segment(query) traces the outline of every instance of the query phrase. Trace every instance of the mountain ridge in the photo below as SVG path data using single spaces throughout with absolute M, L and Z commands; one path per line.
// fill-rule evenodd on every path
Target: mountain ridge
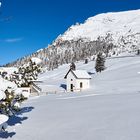
M 140 27 L 139 29 L 140 21 L 140 9 L 136 10 L 116 12 L 112 12 L 99 14 L 95 16 L 88 18 L 84 23 L 73 25 L 63 34 L 58 36 L 54 42 L 46 48 L 40 50 L 30 55 L 7 65 L 8 66 L 18 66 L 23 64 L 27 62 L 32 57 L 38 57 L 42 59 L 43 61 L 43 66 L 47 66 L 49 70 L 52 69 L 56 68 L 60 65 L 74 61 L 77 61 L 87 59 L 87 58 L 91 60 L 99 51 L 103 51 L 107 56 L 118 55 L 125 52 L 128 53 L 135 52 L 139 49 L 140 45 Z
M 134 10 L 132 11 L 116 12 L 112 12 L 99 14 L 95 16 L 88 18 L 83 24 L 77 25 L 72 25 L 69 30 L 64 33 L 61 38 L 64 40 L 70 40 L 76 38 L 88 38 L 93 41 L 94 40 L 96 40 L 98 36 L 104 36 L 108 33 L 113 33 L 117 31 L 117 33 L 121 32 L 121 35 L 125 35 L 127 32 L 138 33 L 134 30 L 138 30 L 138 32 L 140 32 L 140 28 L 138 28 L 139 26 L 140 20 L 140 10 Z M 131 27 L 135 25 L 137 26 L 134 28 Z M 132 30 L 130 32 L 130 29 L 134 29 Z M 115 30 L 114 28 L 115 25 Z M 116 33 L 115 35 L 117 35 Z

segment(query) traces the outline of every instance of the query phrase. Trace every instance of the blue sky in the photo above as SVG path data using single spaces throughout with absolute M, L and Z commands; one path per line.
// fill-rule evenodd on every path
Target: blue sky
M 140 9 L 140 0 L 0 0 L 2 2 L 2 6 L 0 9 L 0 49 L 1 47 L 0 56 L 0 65 L 13 61 L 21 57 L 32 53 L 41 48 L 45 48 L 49 44 L 60 34 L 67 30 L 68 27 L 77 22 L 84 22 L 87 18 L 95 15 L 99 13 L 117 11 L 124 11 L 129 10 Z

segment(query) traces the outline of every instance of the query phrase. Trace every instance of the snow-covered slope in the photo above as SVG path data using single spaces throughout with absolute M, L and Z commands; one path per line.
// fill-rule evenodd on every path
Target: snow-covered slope
M 32 140 L 30 139 L 39 140 L 95 140 L 139 140 L 140 136 L 140 106 L 140 66 L 140 57 L 125 57 L 127 58 L 108 59 L 106 63 L 107 69 L 100 74 L 94 74 L 94 63 L 93 61 L 87 64 L 83 64 L 83 62 L 76 63 L 77 69 L 86 70 L 91 73 L 92 78 L 91 83 L 91 88 L 87 90 L 77 93 L 62 93 L 56 94 L 46 95 L 39 97 L 31 98 L 27 103 L 23 105 L 23 109 L 21 113 L 12 120 L 8 121 L 10 125 L 8 129 L 8 134 L 5 136 L 0 135 L 3 138 L 7 136 L 8 139 L 17 140 Z M 69 65 L 63 65 L 57 69 L 48 72 L 41 75 L 39 79 L 44 81 L 44 85 L 51 86 L 60 87 L 61 84 L 65 84 L 64 76 L 69 68 Z
M 114 42 L 114 43 L 118 44 L 118 40 L 123 36 L 125 37 L 129 37 L 128 39 L 130 38 L 129 35 L 137 36 L 135 37 L 138 39 L 140 39 L 140 10 L 136 10 L 132 11 L 120 12 L 112 13 L 108 13 L 100 14 L 96 16 L 92 17 L 85 21 L 85 23 L 78 25 L 74 25 L 69 28 L 69 30 L 64 33 L 65 34 L 59 37 L 63 40 L 75 40 L 79 38 L 86 38 L 92 41 L 93 40 L 98 40 L 96 39 L 100 36 L 104 37 L 108 34 L 112 35 L 112 39 Z M 137 40 L 133 40 L 135 41 Z M 134 42 L 136 43 L 138 42 Z
M 135 91 L 137 91 L 140 89 L 139 86 L 140 75 L 138 75 L 138 73 L 140 70 L 140 65 L 139 67 L 140 61 L 140 57 L 138 56 L 136 57 L 128 57 L 120 58 L 108 59 L 106 63 L 107 70 L 103 72 L 100 74 L 95 74 L 94 66 L 96 62 L 92 61 L 87 64 L 84 64 L 84 61 L 75 63 L 76 65 L 76 69 L 81 70 L 85 70 L 89 73 L 91 73 L 92 78 L 91 83 L 91 87 L 88 91 L 92 93 L 94 90 L 94 93 L 98 93 L 104 92 L 104 89 L 107 89 L 107 92 L 104 93 L 114 93 L 115 90 L 120 92 L 122 93 L 126 93 L 125 90 L 126 90 L 128 94 L 129 89 L 128 91 L 129 88 L 131 93 L 133 89 Z M 62 86 L 60 85 L 66 84 L 66 82 L 64 78 L 65 74 L 68 72 L 69 68 L 69 64 L 65 64 L 67 65 L 60 66 L 59 68 L 52 71 L 48 71 L 45 73 L 40 75 L 38 80 L 41 81 L 43 81 L 42 86 L 43 88 L 43 86 L 47 87 L 47 86 L 51 87 L 52 85 L 52 88 L 46 88 L 47 93 L 48 92 L 50 91 L 54 91 L 57 93 L 60 91 L 57 89 Z M 54 86 L 57 87 L 55 90 Z M 111 84 L 111 89 L 110 87 Z

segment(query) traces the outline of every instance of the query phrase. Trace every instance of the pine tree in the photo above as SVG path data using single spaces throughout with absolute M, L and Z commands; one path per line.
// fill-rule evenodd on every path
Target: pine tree
M 16 84 L 18 87 L 29 87 L 32 82 L 32 81 L 37 80 L 38 74 L 42 71 L 41 64 L 38 64 L 34 62 L 31 60 L 30 59 L 28 63 L 23 65 L 24 66 L 19 67 L 18 72 L 14 74 L 14 77 L 12 79 Z M 15 77 L 17 78 L 14 78 Z
M 96 72 L 100 72 L 104 70 L 105 70 L 105 58 L 101 52 L 99 52 L 97 56 L 96 63 L 95 64 L 95 68 Z
M 73 61 L 70 65 L 70 69 L 72 70 L 76 70 L 76 66 Z
M 10 87 L 6 87 L 8 88 L 4 91 L 5 95 L 5 98 L 1 100 L 0 101 L 0 114 L 4 114 L 8 116 L 12 116 L 13 115 L 17 112 L 20 111 L 20 103 L 21 103 L 28 98 L 25 97 L 21 94 L 15 94 L 15 90 Z
M 21 80 L 22 82 L 21 87 L 29 87 L 31 83 L 33 80 L 37 80 L 38 74 L 39 73 L 41 72 L 41 67 L 34 62 L 33 63 L 31 59 L 28 64 L 23 66 L 19 68 L 19 73 L 21 76 Z

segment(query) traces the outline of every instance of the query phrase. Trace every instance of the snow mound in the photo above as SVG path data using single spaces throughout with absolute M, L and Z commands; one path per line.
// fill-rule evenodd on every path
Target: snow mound
M 0 115 L 0 125 L 8 121 L 9 117 L 8 119 L 8 116 L 4 115 Z
M 8 88 L 6 87 L 11 87 L 12 89 L 16 89 L 17 87 L 17 85 L 15 83 L 5 80 L 4 79 L 0 77 L 0 90 L 4 91 Z
M 1 77 L 0 78 L 0 100 L 5 99 L 6 96 L 4 92 L 5 92 L 6 88 L 9 92 L 14 91 L 14 94 L 17 95 L 22 94 L 22 91 L 16 87 L 18 86 L 13 82 L 8 81 L 4 79 Z
M 5 99 L 6 96 L 4 92 L 0 90 L 0 100 Z
M 30 94 L 29 92 L 22 92 L 22 94 L 25 98 L 29 98 Z

